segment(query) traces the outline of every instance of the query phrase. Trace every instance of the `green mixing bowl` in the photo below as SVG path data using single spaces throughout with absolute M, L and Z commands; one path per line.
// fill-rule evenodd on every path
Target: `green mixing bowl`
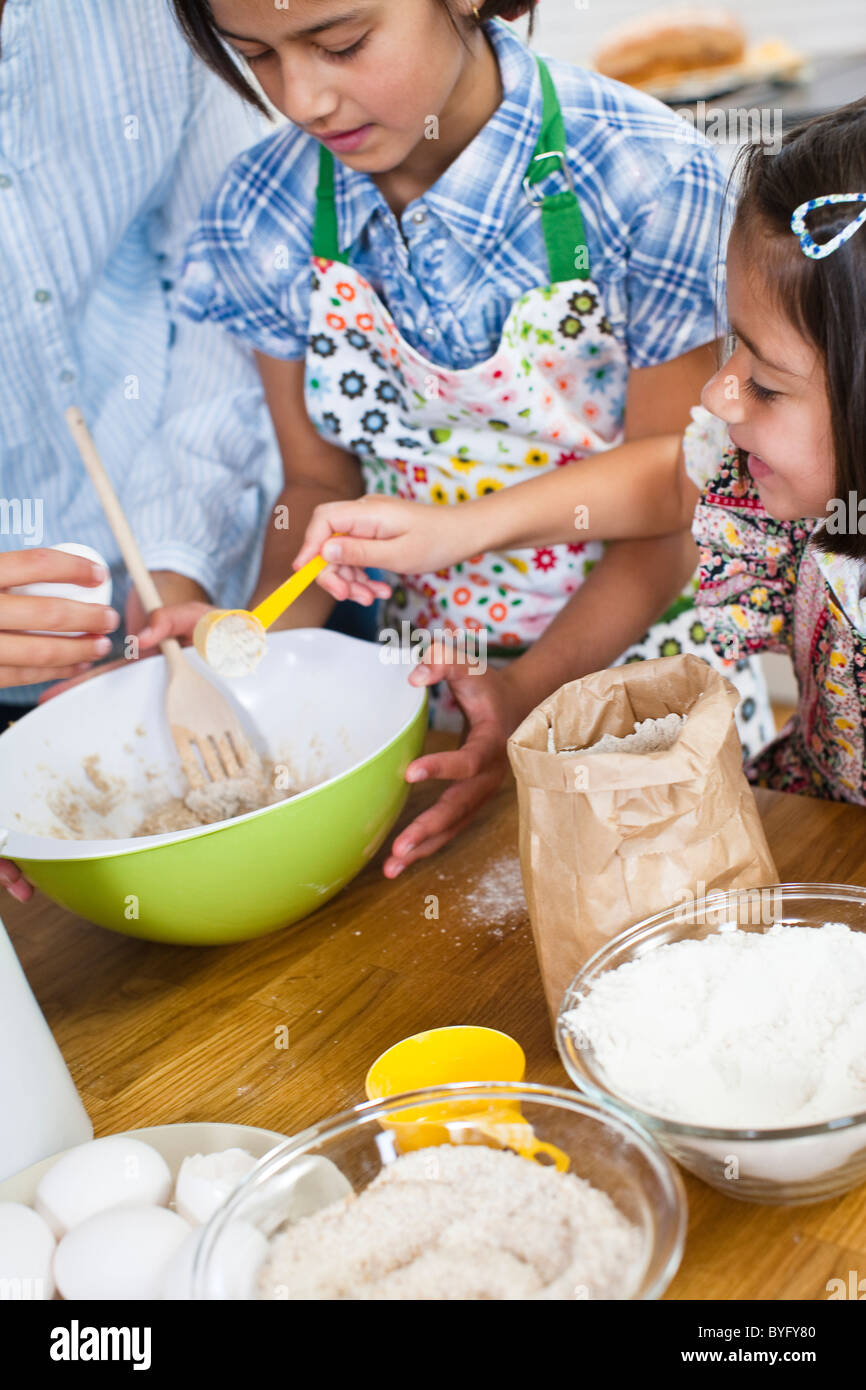
M 162 657 L 144 660 L 84 683 L 25 716 L 0 737 L 0 841 L 9 832 L 2 854 L 14 860 L 36 886 L 64 907 L 104 927 L 133 936 L 181 944 L 222 944 L 266 934 L 303 918 L 343 888 L 375 854 L 399 815 L 408 791 L 404 771 L 422 747 L 426 731 L 426 691 L 408 685 L 409 666 L 389 664 L 385 648 L 321 629 L 271 633 L 268 652 L 253 676 L 222 682 L 191 651 L 187 656 L 232 699 L 254 743 L 301 792 L 288 800 L 216 825 L 142 838 L 129 837 L 152 807 L 183 790 L 183 782 L 163 711 L 165 668 Z M 88 838 L 69 838 L 72 823 Z

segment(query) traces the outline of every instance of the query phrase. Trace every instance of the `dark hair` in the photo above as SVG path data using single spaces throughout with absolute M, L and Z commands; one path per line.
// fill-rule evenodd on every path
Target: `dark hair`
M 780 150 L 771 155 L 761 143 L 745 147 L 736 162 L 744 177 L 734 225 L 745 254 L 750 257 L 778 306 L 800 335 L 814 346 L 824 369 L 830 410 L 836 496 L 847 501 L 849 492 L 866 497 L 866 229 L 861 230 L 822 261 L 807 259 L 789 225 L 793 211 L 803 203 L 822 194 L 866 192 L 866 98 L 795 127 L 784 137 Z M 809 213 L 806 222 L 815 241 L 824 244 L 857 216 L 858 204 L 842 204 L 824 206 Z M 855 517 L 853 534 L 818 532 L 814 541 L 823 551 L 866 560 L 866 535 L 859 534 Z
M 229 50 L 217 29 L 209 0 L 172 0 L 176 17 L 183 34 L 198 57 L 219 76 L 244 100 L 266 115 L 271 114 L 256 90 L 244 74 L 241 60 Z M 529 14 L 529 33 L 532 31 L 535 7 L 539 0 L 482 0 L 477 6 L 480 22 L 498 17 L 507 20 L 516 20 L 525 14 Z M 463 17 L 454 9 L 453 0 L 437 0 L 445 9 L 454 27 L 462 34 L 460 21 Z

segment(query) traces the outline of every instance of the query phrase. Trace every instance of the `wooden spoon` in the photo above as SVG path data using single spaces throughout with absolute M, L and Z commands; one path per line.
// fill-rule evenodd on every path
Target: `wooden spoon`
M 193 789 L 203 787 L 208 781 L 217 782 L 229 777 L 261 777 L 261 763 L 230 704 L 211 683 L 188 663 L 177 640 L 171 637 L 159 644 L 170 674 L 166 696 L 166 712 L 171 732 L 185 773 Z M 148 570 L 80 410 L 76 406 L 66 410 L 66 420 L 118 544 L 121 554 L 146 612 L 150 613 L 163 603 Z

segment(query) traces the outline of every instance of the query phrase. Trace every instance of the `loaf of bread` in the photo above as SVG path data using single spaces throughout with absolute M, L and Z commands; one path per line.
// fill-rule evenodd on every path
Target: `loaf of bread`
M 595 67 L 602 74 L 636 86 L 654 83 L 689 72 L 726 66 L 741 61 L 746 51 L 746 36 L 735 17 L 724 10 L 707 10 L 695 8 L 672 8 L 658 11 L 627 24 L 615 31 L 595 55 Z

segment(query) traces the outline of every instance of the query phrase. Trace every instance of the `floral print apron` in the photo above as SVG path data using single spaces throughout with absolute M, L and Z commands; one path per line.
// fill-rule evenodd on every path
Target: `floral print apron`
M 462 370 L 442 368 L 423 356 L 400 335 L 394 320 L 368 281 L 348 264 L 339 247 L 332 154 L 322 146 L 313 241 L 313 275 L 305 383 L 306 408 L 319 434 L 358 456 L 367 490 L 443 506 L 458 504 L 622 443 L 628 365 L 625 348 L 614 335 L 599 287 L 592 281 L 582 216 L 565 157 L 565 131 L 555 89 L 546 65 L 538 58 L 544 101 L 541 133 L 522 187 L 541 217 L 552 282 L 523 294 L 510 309 L 496 353 L 485 361 Z M 486 631 L 491 663 L 522 651 L 537 638 L 603 555 L 603 543 L 582 541 L 578 508 L 573 543 L 478 555 L 438 573 L 393 577 L 394 593 L 384 606 L 383 627 L 395 630 Z M 620 661 L 691 650 L 721 669 L 741 690 L 740 731 L 754 751 L 773 734 L 763 685 L 751 662 L 723 662 L 708 644 L 693 609 L 694 580 L 671 609 Z M 460 712 L 445 686 L 431 691 L 434 724 L 459 727 Z M 559 168 L 569 187 L 542 198 L 534 189 Z

